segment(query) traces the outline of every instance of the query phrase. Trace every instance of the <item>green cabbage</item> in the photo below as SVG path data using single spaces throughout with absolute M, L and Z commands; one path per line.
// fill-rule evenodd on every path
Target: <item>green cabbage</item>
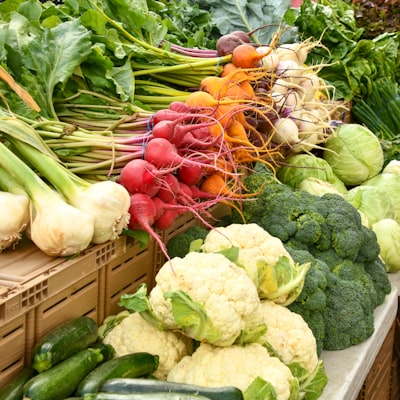
M 277 171 L 277 178 L 283 183 L 295 189 L 299 189 L 306 178 L 315 178 L 321 181 L 331 184 L 338 192 L 342 194 L 348 192 L 344 184 L 334 173 L 330 165 L 322 158 L 309 154 L 297 154 L 292 156 L 291 156 L 285 160 L 285 165 L 281 166 Z
M 380 247 L 380 256 L 384 263 L 385 263 L 387 272 L 395 272 L 400 271 L 400 224 L 393 219 L 383 219 L 372 225 L 372 229 L 376 234 L 378 243 Z
M 346 185 L 353 186 L 358 185 L 380 173 L 383 167 L 384 161 L 384 152 L 377 136 L 367 128 L 358 124 L 342 124 L 337 128 L 336 132 L 329 137 L 325 144 L 325 149 L 323 153 L 323 157 L 331 167 L 335 175 Z

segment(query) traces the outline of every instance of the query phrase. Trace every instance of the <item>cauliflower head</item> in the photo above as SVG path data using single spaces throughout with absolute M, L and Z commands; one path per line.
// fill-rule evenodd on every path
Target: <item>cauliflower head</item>
M 202 246 L 202 251 L 208 253 L 217 253 L 235 247 L 239 250 L 236 263 L 244 269 L 257 288 L 260 299 L 271 299 L 280 304 L 287 305 L 294 301 L 301 292 L 304 282 L 305 275 L 311 265 L 307 264 L 299 265 L 292 258 L 280 239 L 270 234 L 259 225 L 255 223 L 243 224 L 234 224 L 210 230 L 205 239 Z
M 298 363 L 310 373 L 314 371 L 318 364 L 317 344 L 314 336 L 310 328 L 301 316 L 291 311 L 287 308 L 271 301 L 261 301 L 260 311 L 267 326 L 267 330 L 265 334 L 261 336 L 259 342 L 266 345 L 268 348 L 272 348 L 272 352 L 276 354 L 286 365 L 293 363 Z
M 288 400 L 291 395 L 295 380 L 289 368 L 277 358 L 270 356 L 266 348 L 258 343 L 251 343 L 244 346 L 237 345 L 233 345 L 229 347 L 217 347 L 206 343 L 202 343 L 191 356 L 186 356 L 172 368 L 167 378 L 168 381 L 200 385 L 208 387 L 234 386 L 245 392 L 255 378 L 260 377 L 271 384 L 276 392 L 277 400 Z
M 159 365 L 156 371 L 153 373 L 156 378 L 165 380 L 172 367 L 184 357 L 192 352 L 192 341 L 187 337 L 178 332 L 161 330 L 144 320 L 139 313 L 132 313 L 127 316 L 117 325 L 113 329 L 108 332 L 103 340 L 104 343 L 112 345 L 115 351 L 115 356 L 121 356 L 127 354 L 138 352 L 146 352 L 159 355 Z
M 258 311 L 260 301 L 256 288 L 243 269 L 221 254 L 190 252 L 183 258 L 176 257 L 164 264 L 156 275 L 156 283 L 149 295 L 149 303 L 152 310 L 162 322 L 163 329 L 180 329 L 188 336 L 198 340 L 205 340 L 210 343 L 220 346 L 228 346 L 234 343 L 245 332 L 258 332 L 257 339 L 265 330 L 265 324 L 253 317 Z

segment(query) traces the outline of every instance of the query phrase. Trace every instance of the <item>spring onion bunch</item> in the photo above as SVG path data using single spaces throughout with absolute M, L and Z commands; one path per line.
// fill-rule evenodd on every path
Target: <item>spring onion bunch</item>
M 33 127 L 17 118 L 3 116 L 0 120 L 0 131 L 9 144 L 10 151 L 4 144 L 1 150 L 8 156 L 2 158 L 0 165 L 12 174 L 13 170 L 12 159 L 20 160 L 17 165 L 21 164 L 22 160 L 26 160 L 30 170 L 25 177 L 24 168 L 20 166 L 21 172 L 16 169 L 15 178 L 26 190 L 37 210 L 42 210 L 42 199 L 44 204 L 51 204 L 47 208 L 57 206 L 61 207 L 60 202 L 66 203 L 78 214 L 74 216 L 72 210 L 67 220 L 72 227 L 80 226 L 78 232 L 82 230 L 86 237 L 75 240 L 83 246 L 65 246 L 70 254 L 78 252 L 87 247 L 89 243 L 99 244 L 116 238 L 129 223 L 129 207 L 130 201 L 128 192 L 118 183 L 111 181 L 103 181 L 92 184 L 79 177 L 67 169 L 59 160 L 42 139 Z M 62 218 L 65 213 L 59 209 L 56 217 L 52 216 L 51 218 Z M 42 181 L 42 177 L 58 191 L 51 190 L 48 185 Z M 32 223 L 32 241 L 35 230 Z M 79 234 L 75 232 L 72 236 L 78 238 Z M 6 166 L 3 158 L 10 161 Z M 63 221 L 59 221 L 60 230 L 61 228 Z M 60 253 L 65 256 L 66 251 Z M 44 231 L 42 236 L 47 236 Z M 32 171 L 33 168 L 38 174 Z

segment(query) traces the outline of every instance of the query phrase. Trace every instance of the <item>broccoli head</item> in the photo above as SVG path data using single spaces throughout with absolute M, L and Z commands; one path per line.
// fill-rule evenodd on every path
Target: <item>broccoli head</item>
M 383 302 L 385 297 L 392 290 L 384 265 L 379 258 L 379 246 L 374 232 L 363 225 L 360 214 L 356 208 L 340 195 L 333 193 L 327 193 L 319 196 L 300 190 L 294 189 L 275 180 L 261 187 L 255 199 L 241 204 L 247 222 L 257 223 L 272 235 L 277 237 L 282 241 L 294 260 L 299 263 L 311 262 L 311 267 L 306 275 L 303 289 L 297 300 L 288 307 L 299 314 L 306 320 L 317 339 L 319 346 L 327 350 L 339 350 L 361 342 L 369 337 L 374 329 L 374 308 Z M 251 174 L 243 182 L 253 179 Z
M 360 343 L 370 337 L 374 331 L 374 318 L 373 307 L 370 300 L 370 294 L 361 282 L 342 279 L 334 274 L 330 274 L 326 291 L 327 301 L 327 307 L 324 314 L 324 320 L 325 332 L 323 349 L 332 351 L 341 350 Z
M 188 228 L 184 231 L 179 233 L 170 239 L 167 244 L 167 248 L 168 254 L 170 258 L 177 257 L 184 257 L 190 250 L 190 246 L 193 241 L 199 239 L 204 240 L 208 233 L 208 229 L 195 225 Z

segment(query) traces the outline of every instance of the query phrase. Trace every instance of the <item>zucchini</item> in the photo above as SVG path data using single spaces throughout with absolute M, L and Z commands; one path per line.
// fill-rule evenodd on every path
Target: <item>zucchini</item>
M 110 344 L 108 344 L 101 342 L 97 342 L 92 345 L 89 346 L 90 348 L 99 349 L 103 357 L 103 362 L 112 359 L 115 355 L 115 351 L 114 347 Z
M 205 387 L 196 385 L 150 379 L 115 378 L 107 381 L 101 386 L 100 391 L 104 392 L 124 394 L 125 393 L 142 393 L 163 392 L 176 393 L 197 394 L 205 396 L 212 400 L 243 400 L 243 394 L 241 390 L 233 386 L 215 387 Z
M 84 400 L 211 400 L 210 398 L 202 395 L 191 394 L 181 393 L 159 392 L 147 393 L 137 393 L 125 394 L 111 393 L 99 392 L 97 393 L 87 394 L 84 396 Z
M 47 370 L 31 378 L 24 386 L 24 399 L 39 400 L 62 400 L 67 397 L 72 395 L 83 378 L 101 362 L 103 358 L 100 349 L 87 348 L 76 353 Z
M 0 389 L 0 400 L 21 400 L 23 396 L 23 388 L 26 382 L 32 378 L 32 377 L 38 373 L 32 368 L 27 366 L 28 367 L 24 367 L 20 373 L 8 383 Z
M 97 340 L 97 332 L 98 326 L 94 320 L 85 316 L 80 316 L 56 328 L 43 337 L 40 341 L 35 344 L 32 357 L 32 367 L 40 373 L 47 370 L 62 361 L 66 359 L 75 353 L 86 348 Z
M 146 352 L 138 352 L 117 357 L 107 361 L 98 366 L 85 377 L 80 383 L 75 393 L 78 396 L 82 396 L 86 393 L 93 393 L 97 392 L 101 385 L 101 384 L 110 379 L 123 377 L 130 378 L 140 377 L 153 372 L 157 369 L 158 365 L 159 357 Z

